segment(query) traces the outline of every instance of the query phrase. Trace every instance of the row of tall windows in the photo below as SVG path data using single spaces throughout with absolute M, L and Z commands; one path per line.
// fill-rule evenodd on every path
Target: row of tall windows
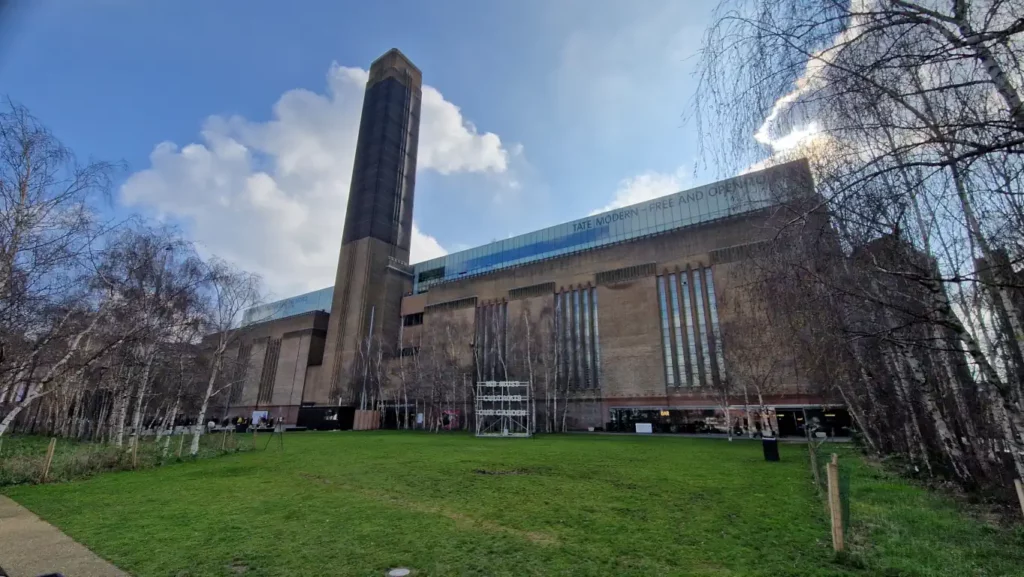
M 477 307 L 476 312 L 475 326 L 476 330 L 474 356 L 479 368 L 481 377 L 486 380 L 506 380 L 506 360 L 507 340 L 508 302 L 496 302 Z
M 597 389 L 600 385 L 600 360 L 597 287 L 582 287 L 555 294 L 555 330 L 557 349 L 557 376 L 560 382 L 579 389 Z
M 260 379 L 257 398 L 257 403 L 270 403 L 272 400 L 277 369 L 280 354 L 282 338 L 270 339 L 266 347 Z
M 228 373 L 230 375 L 231 383 L 229 391 L 229 401 L 232 403 L 238 402 L 241 398 L 252 353 L 252 342 L 245 342 L 239 346 L 238 352 L 235 365 L 231 367 Z
M 708 267 L 661 275 L 657 279 L 657 284 L 664 366 L 666 384 L 671 387 L 687 387 L 704 386 L 719 382 L 725 375 L 724 359 L 722 354 L 721 337 L 712 269 Z

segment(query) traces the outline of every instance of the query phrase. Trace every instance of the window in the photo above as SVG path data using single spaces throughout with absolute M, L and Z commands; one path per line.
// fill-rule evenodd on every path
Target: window
M 677 279 L 675 274 L 670 274 L 668 282 L 669 284 L 669 295 L 671 303 L 671 308 L 672 326 L 675 338 L 674 362 L 678 370 L 678 386 L 692 386 L 691 367 L 686 366 L 684 343 L 682 336 L 681 318 L 680 317 Z
M 257 403 L 270 403 L 272 399 L 282 340 L 279 338 L 269 340 L 265 350 L 263 365 L 260 378 L 257 399 Z
M 421 311 L 420 313 L 414 313 L 403 317 L 402 322 L 403 326 L 407 327 L 423 325 L 424 315 Z
M 563 328 L 564 324 L 562 318 L 562 314 L 561 295 L 557 293 L 554 296 L 554 340 L 556 349 L 555 353 L 556 369 L 556 382 L 563 382 L 564 371 L 563 367 L 564 363 L 564 349 L 562 340 Z
M 710 314 L 710 320 L 717 364 L 720 378 L 725 379 L 725 371 L 724 356 L 717 308 L 717 304 L 714 287 L 712 268 L 709 267 L 704 269 L 705 275 L 705 283 L 708 299 Z
M 696 297 L 696 301 L 695 306 L 697 310 L 697 327 L 698 337 L 701 345 L 700 349 L 702 354 L 704 371 L 702 384 L 706 385 L 710 383 L 712 361 L 710 356 L 706 321 L 705 317 L 704 304 L 705 301 L 702 286 L 700 270 L 693 270 L 694 289 Z
M 574 361 L 573 341 L 571 337 L 572 318 L 571 309 L 570 292 L 566 292 L 561 295 L 563 300 L 562 307 L 564 318 L 562 339 L 565 352 L 566 368 L 566 382 L 570 384 L 574 383 L 573 373 Z
M 232 371 L 232 383 L 230 389 L 229 396 L 230 402 L 235 402 L 240 399 L 244 388 L 248 373 L 251 358 L 252 342 L 247 342 L 240 345 L 236 359 L 236 363 Z
M 697 343 L 695 337 L 693 311 L 691 302 L 691 291 L 688 272 L 683 271 L 679 276 L 681 282 L 682 302 L 683 314 L 687 337 L 688 359 L 687 365 L 690 376 L 690 386 L 696 385 L 697 376 L 694 375 L 697 370 L 697 352 L 696 354 Z
M 474 353 L 474 360 L 478 364 L 479 374 L 486 379 L 505 379 L 506 358 L 507 302 L 497 302 L 481 305 L 476 312 L 476 328 L 477 338 Z
M 597 287 L 591 288 L 591 300 L 593 324 L 594 369 L 594 387 L 600 386 L 600 350 L 598 324 L 598 312 Z
M 659 308 L 661 324 L 666 385 L 671 386 L 675 386 L 675 373 L 673 363 L 673 353 L 671 343 L 671 337 L 669 331 L 669 317 L 668 308 L 666 302 L 666 297 L 665 276 L 659 276 L 657 286 L 658 290 Z
M 574 357 L 576 361 L 576 383 L 578 387 L 585 386 L 583 365 L 584 361 L 584 352 L 585 346 L 582 339 L 581 330 L 581 307 L 579 290 L 572 291 L 573 299 L 573 319 L 575 352 Z
M 588 387 L 592 384 L 592 347 L 590 317 L 590 290 L 579 290 L 580 296 L 582 301 L 583 323 L 583 341 L 584 357 L 585 361 L 584 365 L 583 378 L 584 385 Z
M 417 279 L 417 282 L 421 283 L 442 278 L 444 277 L 445 268 L 444 266 L 420 272 Z
M 598 388 L 600 359 L 599 360 L 596 290 L 594 287 L 582 287 L 555 295 L 555 341 L 559 348 L 557 368 L 559 382 L 577 388 Z

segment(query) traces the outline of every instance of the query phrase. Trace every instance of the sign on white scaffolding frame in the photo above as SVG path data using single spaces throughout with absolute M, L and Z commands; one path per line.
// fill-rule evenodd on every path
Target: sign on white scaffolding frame
M 482 381 L 477 383 L 476 398 L 476 437 L 531 437 L 533 430 L 533 414 L 531 408 L 531 383 L 527 381 Z

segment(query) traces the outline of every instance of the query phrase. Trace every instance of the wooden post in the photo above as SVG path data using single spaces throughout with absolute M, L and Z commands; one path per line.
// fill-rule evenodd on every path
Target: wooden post
M 830 510 L 831 524 L 833 547 L 836 552 L 840 552 L 844 550 L 844 539 L 842 519 L 842 511 L 839 482 L 837 455 L 832 453 L 832 462 L 827 464 L 828 499 Z
M 255 425 L 253 427 L 253 450 L 256 450 L 257 446 L 257 429 Z
M 179 440 L 179 444 L 177 449 L 176 456 L 180 459 L 181 457 L 185 435 L 184 431 L 180 436 Z
M 57 441 L 56 437 L 52 437 L 49 443 L 45 459 L 43 471 L 41 479 L 41 483 L 47 483 L 48 477 L 55 451 L 56 441 Z
M 221 452 L 222 451 L 226 450 L 225 449 L 227 438 L 227 430 L 225 429 L 222 434 Z
M 1024 513 L 1024 484 L 1021 479 L 1015 479 L 1014 482 L 1019 502 L 1023 513 Z

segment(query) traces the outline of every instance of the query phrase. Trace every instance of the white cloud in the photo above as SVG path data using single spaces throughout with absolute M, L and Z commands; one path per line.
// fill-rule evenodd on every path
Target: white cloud
M 429 86 L 424 86 L 422 92 L 422 113 L 420 135 L 421 144 L 418 160 L 422 166 L 432 168 L 443 174 L 462 172 L 481 172 L 486 171 L 503 172 L 507 170 L 509 152 L 504 148 L 498 136 L 492 133 L 479 134 L 473 125 L 463 119 L 460 109 L 444 99 L 440 92 Z
M 414 263 L 432 259 L 449 254 L 434 237 L 424 234 L 414 222 L 411 240 L 410 261 Z
M 689 185 L 690 179 L 682 166 L 673 173 L 662 173 L 649 171 L 620 181 L 613 200 L 603 207 L 590 212 L 594 214 L 607 211 L 638 203 L 681 191 Z
M 826 84 L 825 73 L 828 67 L 840 52 L 842 47 L 846 46 L 858 38 L 864 31 L 865 26 L 871 24 L 864 15 L 869 12 L 871 0 L 852 0 L 850 7 L 851 18 L 846 28 L 838 34 L 830 45 L 817 52 L 807 60 L 803 74 L 796 80 L 794 89 L 776 100 L 771 111 L 753 136 L 755 140 L 768 146 L 772 151 L 785 153 L 816 139 L 821 129 L 817 122 L 812 120 L 808 122 L 804 116 L 815 113 L 802 110 L 797 106 L 803 97 L 823 88 Z
M 283 297 L 333 284 L 346 207 L 364 86 L 367 78 L 366 70 L 333 65 L 327 73 L 327 90 L 322 94 L 303 89 L 288 90 L 274 105 L 270 121 L 254 121 L 241 117 L 210 116 L 203 125 L 198 142 L 181 147 L 169 142 L 159 143 L 150 154 L 151 167 L 132 174 L 121 188 L 121 199 L 127 205 L 145 207 L 161 217 L 183 218 L 192 236 L 204 249 L 263 275 L 275 296 Z M 506 173 L 509 152 L 495 133 L 482 133 L 434 88 L 423 86 L 418 166 L 420 170 L 432 169 L 444 175 L 463 172 Z M 446 254 L 442 245 L 414 225 L 411 250 L 413 262 Z

